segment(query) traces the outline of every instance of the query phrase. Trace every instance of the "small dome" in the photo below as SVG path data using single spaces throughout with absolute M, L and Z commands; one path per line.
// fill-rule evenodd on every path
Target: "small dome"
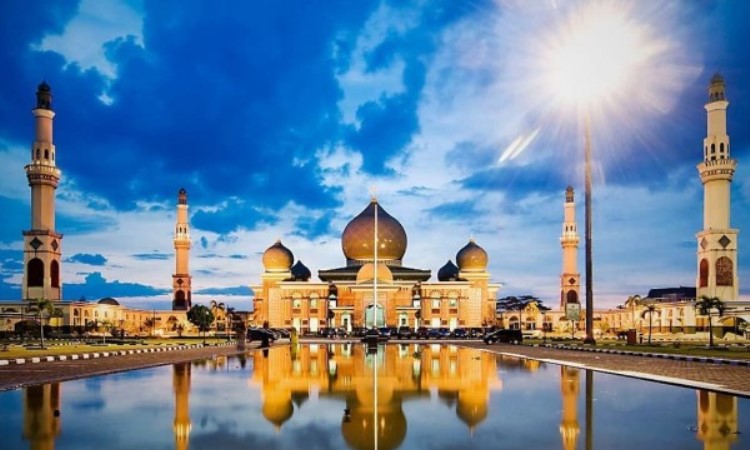
M 367 263 L 362 266 L 357 273 L 356 284 L 372 283 L 375 278 L 374 271 L 375 267 L 373 263 Z M 393 275 L 389 268 L 384 263 L 378 263 L 377 268 L 377 276 L 378 282 L 392 284 L 393 282 Z
M 294 261 L 294 254 L 278 240 L 274 244 L 265 251 L 263 255 L 262 260 L 266 272 L 285 272 L 289 271 Z
M 718 72 L 714 74 L 710 81 L 711 84 L 722 84 L 724 83 L 724 79 L 722 75 Z
M 310 269 L 305 266 L 299 259 L 297 262 L 291 269 L 292 278 L 296 281 L 308 281 L 311 277 L 311 273 Z
M 118 301 L 113 298 L 109 297 L 105 297 L 98 301 L 98 304 L 107 305 L 118 306 L 120 305 Z
M 466 424 L 470 429 L 474 428 L 486 419 L 488 413 L 487 396 L 479 389 L 474 390 L 468 390 L 459 392 L 458 399 L 458 403 L 456 409 L 456 414 L 460 420 Z
M 46 92 L 50 92 L 51 91 L 51 87 L 49 85 L 46 81 L 42 81 L 38 86 L 38 91 Z
M 483 248 L 476 244 L 473 238 L 456 254 L 456 259 L 458 267 L 463 271 L 485 271 L 488 264 L 488 257 L 486 252 Z
M 407 248 L 407 237 L 403 226 L 380 206 L 374 198 L 364 210 L 347 224 L 342 235 L 342 249 L 347 260 L 351 262 L 365 262 L 374 260 L 374 222 L 375 208 L 377 205 L 378 219 L 378 259 L 401 262 Z
M 459 268 L 449 259 L 446 264 L 439 269 L 438 274 L 438 281 L 454 281 L 458 280 L 459 274 Z

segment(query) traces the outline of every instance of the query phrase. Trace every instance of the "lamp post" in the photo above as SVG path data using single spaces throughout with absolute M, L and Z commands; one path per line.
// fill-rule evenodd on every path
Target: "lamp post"
M 585 173 L 584 187 L 585 194 L 585 271 L 586 285 L 585 289 L 586 299 L 586 309 L 585 320 L 586 336 L 583 342 L 585 344 L 595 344 L 595 340 L 593 334 L 593 305 L 594 301 L 593 286 L 592 225 L 592 191 L 591 168 L 591 150 L 590 119 L 588 109 L 585 113 L 584 157 Z

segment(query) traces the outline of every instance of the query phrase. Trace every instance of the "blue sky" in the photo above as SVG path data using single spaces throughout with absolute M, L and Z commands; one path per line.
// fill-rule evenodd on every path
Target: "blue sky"
M 184 186 L 189 195 L 193 244 L 191 264 L 197 301 L 223 298 L 243 309 L 250 306 L 251 293 L 246 286 L 259 280 L 262 252 L 279 237 L 313 272 L 345 264 L 339 237 L 346 223 L 366 206 L 373 186 L 383 207 L 402 222 L 410 239 L 404 265 L 436 271 L 473 236 L 489 252 L 493 281 L 504 283 L 500 295 L 535 294 L 551 305 L 558 304 L 561 255 L 559 240 L 565 186 L 577 188 L 579 231 L 583 234 L 582 134 L 576 110 L 560 103 L 545 83 L 550 49 L 572 16 L 593 4 L 585 1 L 400 1 L 396 0 L 235 2 L 87 0 L 32 3 L 7 0 L 0 2 L 0 201 L 0 299 L 18 299 L 21 276 L 21 230 L 29 227 L 29 194 L 23 170 L 33 136 L 32 108 L 36 86 L 43 78 L 53 87 L 57 163 L 64 175 L 57 193 L 57 229 L 64 234 L 64 297 L 70 299 L 111 296 L 140 307 L 166 307 L 174 269 L 172 239 L 177 191 Z M 695 233 L 702 228 L 702 190 L 697 171 L 705 129 L 706 84 L 717 70 L 726 78 L 732 156 L 740 161 L 732 190 L 732 225 L 743 230 L 750 222 L 748 210 L 750 155 L 750 87 L 745 25 L 750 19 L 750 4 L 738 1 L 594 2 L 617 7 L 648 36 L 655 52 L 621 90 L 594 110 L 591 126 L 594 151 L 594 282 L 598 305 L 613 305 L 651 288 L 695 284 Z M 750 250 L 740 235 L 742 295 L 750 294 Z M 583 271 L 583 245 L 578 266 Z

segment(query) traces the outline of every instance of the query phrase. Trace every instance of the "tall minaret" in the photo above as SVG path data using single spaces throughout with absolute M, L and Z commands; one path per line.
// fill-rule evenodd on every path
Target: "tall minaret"
M 737 163 L 730 155 L 730 145 L 726 122 L 726 111 L 729 103 L 725 96 L 725 85 L 722 76 L 717 73 L 711 80 L 708 90 L 708 101 L 705 106 L 707 113 L 707 136 L 704 140 L 704 160 L 697 166 L 704 189 L 704 229 L 696 235 L 698 243 L 697 257 L 698 269 L 696 284 L 698 299 L 702 296 L 717 297 L 724 301 L 739 300 L 739 284 L 737 262 L 737 240 L 739 230 L 730 228 L 730 186 Z
M 56 150 L 53 141 L 53 121 L 55 113 L 52 109 L 52 95 L 50 87 L 45 81 L 38 86 L 36 108 L 32 110 L 35 120 L 35 139 L 31 148 L 31 161 L 25 168 L 29 185 L 31 189 L 31 229 L 23 231 L 24 243 L 24 273 L 22 287 L 23 300 L 46 299 L 52 301 L 60 301 L 62 297 L 61 268 L 61 243 L 63 236 L 55 231 L 55 193 L 62 172 L 56 167 Z
M 577 268 L 577 253 L 579 241 L 575 213 L 574 190 L 572 186 L 568 186 L 566 190 L 564 209 L 564 220 L 562 228 L 561 244 L 563 253 L 563 261 L 561 279 L 561 300 L 560 305 L 562 310 L 565 311 L 565 306 L 569 303 L 579 303 L 580 283 L 580 274 Z
M 174 239 L 174 244 L 176 256 L 176 269 L 173 278 L 173 295 L 172 310 L 179 311 L 189 310 L 192 306 L 191 277 L 189 269 L 189 253 L 191 245 L 188 220 L 188 215 L 187 194 L 185 189 L 181 188 L 178 194 L 177 216 Z

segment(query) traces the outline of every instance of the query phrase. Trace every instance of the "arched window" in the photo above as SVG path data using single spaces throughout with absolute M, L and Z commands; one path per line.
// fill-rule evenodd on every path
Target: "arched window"
M 51 263 L 50 267 L 51 287 L 58 288 L 60 287 L 60 272 L 59 263 L 54 259 Z
M 720 152 L 721 154 L 722 152 L 723 154 L 725 147 L 724 143 L 720 143 L 720 148 L 719 146 Z
M 49 150 L 47 149 L 45 149 L 44 154 L 44 159 L 48 160 L 49 158 Z
M 719 258 L 716 262 L 716 286 L 733 286 L 733 263 L 728 257 L 724 256 Z
M 37 258 L 32 258 L 28 263 L 27 271 L 28 281 L 28 287 L 39 287 L 43 286 L 44 274 L 44 265 L 42 261 Z
M 714 154 L 716 149 L 715 148 L 715 144 L 711 144 L 711 153 Z
M 572 290 L 568 292 L 566 296 L 566 302 L 569 303 L 577 303 L 578 301 L 578 296 L 576 291 Z
M 699 287 L 708 287 L 709 269 L 709 265 L 707 259 L 701 259 L 699 266 Z
M 40 159 L 41 157 L 41 151 L 40 149 L 36 149 L 36 159 Z
M 174 308 L 177 309 L 185 309 L 187 306 L 185 295 L 185 293 L 183 290 L 179 290 L 175 292 L 174 304 Z

